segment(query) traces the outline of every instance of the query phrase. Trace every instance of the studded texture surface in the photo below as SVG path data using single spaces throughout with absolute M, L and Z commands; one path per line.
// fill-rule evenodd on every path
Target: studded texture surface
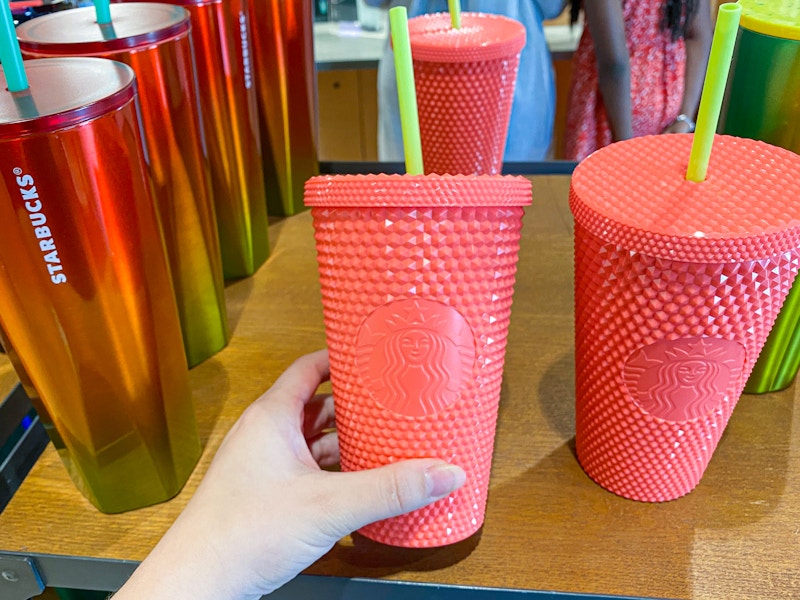
M 520 178 L 495 178 L 496 190 L 487 189 L 484 182 L 461 178 L 461 188 L 444 202 L 453 204 L 460 195 L 468 206 L 423 206 L 439 203 L 441 177 L 407 177 L 421 206 L 367 206 L 372 189 L 387 175 L 362 178 L 361 192 L 353 188 L 351 177 L 339 191 L 334 178 L 318 177 L 307 182 L 306 195 L 325 205 L 312 208 L 317 246 L 327 340 L 331 359 L 331 377 L 336 405 L 342 467 L 346 470 L 368 469 L 405 458 L 436 457 L 461 465 L 468 475 L 464 487 L 448 497 L 411 514 L 369 525 L 361 533 L 383 543 L 411 547 L 432 547 L 456 542 L 473 534 L 483 523 L 517 258 L 523 205 L 531 203 L 530 183 Z M 423 379 L 411 375 L 413 358 L 409 352 L 399 362 L 380 350 L 390 349 L 392 336 L 397 333 L 424 333 L 431 343 L 439 341 L 448 348 L 448 358 L 436 358 L 432 350 L 422 366 L 427 374 Z M 434 389 L 438 371 L 447 375 L 438 391 Z M 476 194 L 487 206 L 476 208 Z M 406 397 L 411 403 L 407 408 L 398 402 Z M 508 179 L 518 182 L 509 193 Z M 340 208 L 329 206 L 338 200 L 345 206 Z M 429 398 L 437 402 L 423 403 L 419 398 Z
M 415 59 L 434 62 L 475 62 L 499 59 L 519 53 L 525 45 L 526 33 L 524 26 L 518 21 L 501 15 L 469 12 L 461 13 L 461 29 L 452 28 L 449 12 L 416 16 L 408 21 L 409 36 L 412 44 L 412 53 Z
M 461 30 L 453 30 L 447 14 L 427 15 L 408 20 L 413 60 L 423 159 L 426 173 L 451 174 L 498 174 L 501 170 L 519 62 L 519 54 L 525 42 L 525 29 L 520 23 L 503 17 L 465 12 Z
M 662 136 L 630 140 L 597 152 L 577 168 L 569 198 L 575 217 L 576 379 L 576 442 L 579 461 L 589 476 L 611 492 L 640 501 L 665 501 L 685 495 L 698 484 L 799 268 L 796 231 L 800 216 L 797 182 L 784 176 L 800 169 L 800 156 L 750 140 L 718 139 L 712 155 L 707 189 L 694 183 L 689 189 L 682 182 L 691 137 Z M 694 231 L 706 232 L 706 238 L 695 237 Z
M 577 219 L 591 232 L 622 247 L 631 247 L 655 257 L 684 261 L 719 262 L 759 259 L 800 246 L 800 156 L 757 140 L 716 135 L 706 181 L 698 183 L 684 180 L 693 136 L 687 135 L 647 136 L 609 146 L 589 156 L 575 171 L 572 183 L 574 193 L 570 206 Z
M 449 206 L 464 207 L 506 206 L 522 206 L 531 204 L 531 182 L 523 177 L 503 177 L 484 175 L 454 175 L 450 176 L 381 174 L 377 175 L 321 175 L 308 180 L 305 187 L 304 203 L 308 206 L 355 207 L 445 207 Z

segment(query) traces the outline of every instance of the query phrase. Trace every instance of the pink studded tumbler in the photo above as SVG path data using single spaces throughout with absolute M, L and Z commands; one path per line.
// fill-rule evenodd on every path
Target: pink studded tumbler
M 700 481 L 799 268 L 800 252 L 800 177 L 800 156 L 762 142 L 716 135 L 706 180 L 698 183 L 685 180 L 692 135 L 666 135 L 637 138 L 603 148 L 578 165 L 571 182 L 570 203 L 575 219 L 576 446 L 579 461 L 588 475 L 604 488 L 630 499 L 655 502 L 675 499 L 691 491 Z
M 449 13 L 437 13 L 409 19 L 408 26 L 414 69 L 422 149 L 427 173 L 450 174 L 497 174 L 501 172 L 521 50 L 525 46 L 526 34 L 523 24 L 507 17 L 480 13 L 462 13 L 460 30 L 452 28 Z
M 305 203 L 312 207 L 342 463 L 343 470 L 368 469 L 406 458 L 436 457 L 463 467 L 468 480 L 460 490 L 428 507 L 365 527 L 360 533 L 378 542 L 405 547 L 434 547 L 457 542 L 475 533 L 483 523 L 524 205 L 531 204 L 531 183 L 524 178 L 499 176 L 373 175 L 365 176 L 318 176 L 305 183 Z

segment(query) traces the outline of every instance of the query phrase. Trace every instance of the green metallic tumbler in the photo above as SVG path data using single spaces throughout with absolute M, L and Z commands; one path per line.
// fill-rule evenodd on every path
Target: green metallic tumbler
M 800 153 L 800 0 L 739 0 L 742 10 L 739 32 L 720 118 L 719 133 L 760 140 Z M 744 389 L 744 393 L 764 393 L 784 389 L 793 382 L 800 367 L 800 279 L 790 292 Z

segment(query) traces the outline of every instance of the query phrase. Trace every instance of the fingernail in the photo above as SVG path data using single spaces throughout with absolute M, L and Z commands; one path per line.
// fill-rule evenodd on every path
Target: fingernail
M 428 495 L 431 498 L 440 498 L 445 496 L 459 488 L 465 483 L 466 475 L 464 471 L 458 466 L 447 464 L 442 464 L 428 468 L 425 473 Z

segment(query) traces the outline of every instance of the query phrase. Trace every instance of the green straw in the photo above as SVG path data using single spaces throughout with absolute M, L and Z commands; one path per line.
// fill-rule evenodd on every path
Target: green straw
M 111 23 L 110 4 L 110 0 L 92 0 L 95 7 L 96 15 L 96 22 L 100 25 L 108 24 Z
M 28 89 L 29 85 L 23 62 L 19 44 L 14 27 L 13 19 L 8 0 L 0 0 L 0 42 L 0 60 L 7 84 L 8 92 L 18 92 Z
M 453 28 L 457 29 L 461 29 L 461 7 L 460 0 L 448 0 L 448 7 L 451 19 L 451 24 Z
M 399 6 L 389 10 L 391 37 L 394 51 L 394 55 L 402 133 L 407 174 L 414 175 L 424 174 L 414 76 L 406 8 Z
M 742 8 L 739 4 L 727 3 L 720 5 L 706 73 L 686 177 L 689 181 L 700 182 L 705 180 L 727 80 L 732 56 L 736 40 Z

